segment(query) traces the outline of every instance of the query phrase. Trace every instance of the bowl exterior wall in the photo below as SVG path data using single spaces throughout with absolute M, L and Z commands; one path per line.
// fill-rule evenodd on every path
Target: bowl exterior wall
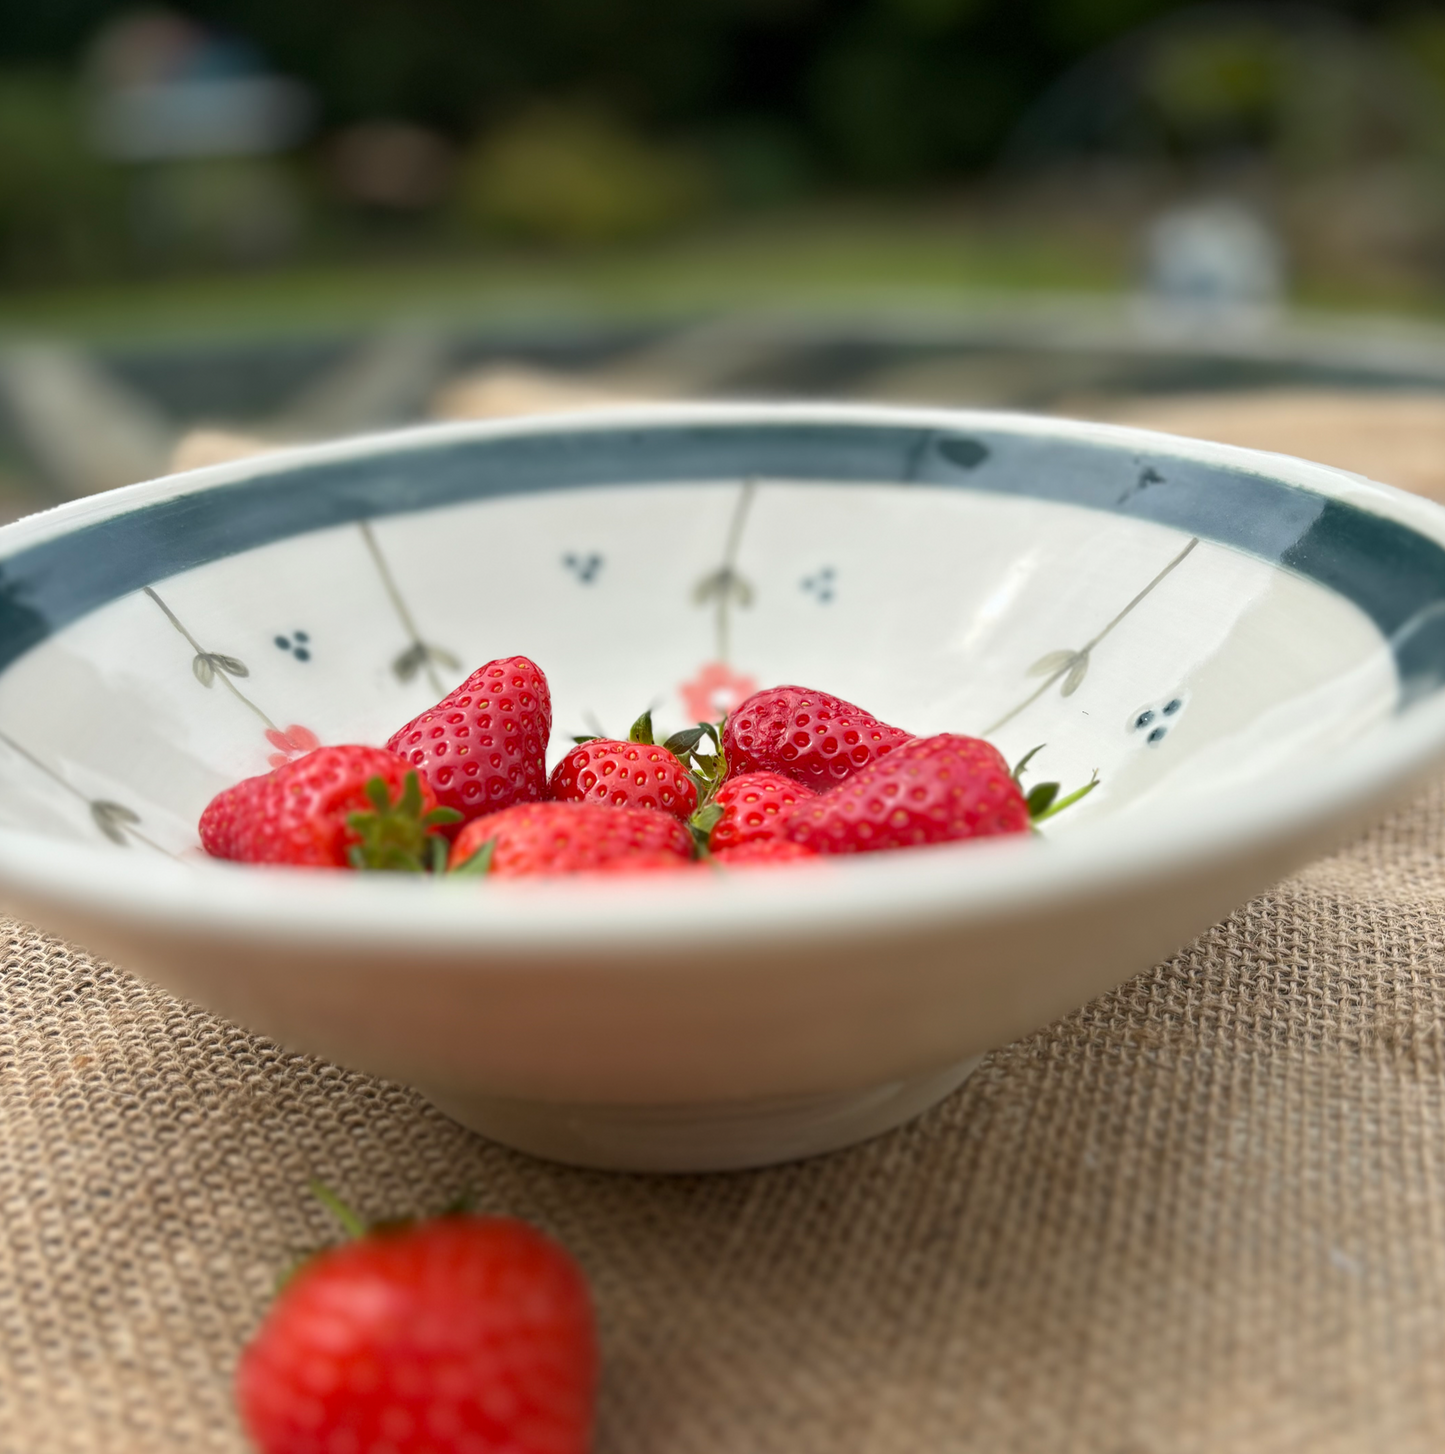
M 182 996 L 291 1046 L 388 1078 L 427 1086 L 443 1100 L 482 1098 L 558 1104 L 683 1105 L 860 1091 L 903 1077 L 942 1069 L 1026 1034 L 1160 961 L 1241 902 L 1359 826 L 1359 814 L 1258 843 L 1250 851 L 1114 884 L 1104 890 L 986 915 L 940 916 L 912 927 L 815 935 L 802 942 L 760 939 L 719 949 L 684 941 L 628 951 L 494 957 L 481 950 L 420 945 L 408 955 L 387 944 L 316 945 L 242 933 L 178 932 L 161 922 L 129 923 L 91 916 L 78 904 L 10 896 L 10 908 Z

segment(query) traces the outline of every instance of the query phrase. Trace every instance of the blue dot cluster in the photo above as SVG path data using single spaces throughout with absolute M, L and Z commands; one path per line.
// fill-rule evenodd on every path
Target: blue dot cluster
M 1171 721 L 1184 707 L 1183 698 L 1175 697 L 1161 706 L 1147 708 L 1138 713 L 1131 723 L 1131 730 L 1140 731 L 1147 731 L 1147 742 L 1152 745 L 1156 745 L 1162 741 L 1167 734 Z
M 303 630 L 295 630 L 290 636 L 278 635 L 273 639 L 277 648 L 294 656 L 298 661 L 305 662 L 310 660 L 309 634 Z

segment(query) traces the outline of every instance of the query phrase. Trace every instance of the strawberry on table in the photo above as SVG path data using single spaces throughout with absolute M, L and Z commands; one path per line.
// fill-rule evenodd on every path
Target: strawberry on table
M 711 800 L 723 811 L 710 831 L 709 846 L 715 855 L 750 843 L 779 838 L 794 807 L 817 796 L 809 787 L 783 774 L 771 772 L 747 772 L 727 778 Z
M 617 807 L 642 808 L 665 811 L 685 819 L 697 808 L 698 791 L 682 761 L 663 745 L 598 738 L 578 744 L 557 763 L 549 781 L 550 797 L 559 802 L 593 802 Z
M 386 1450 L 393 1454 L 586 1454 L 599 1367 L 594 1318 L 584 1277 L 565 1249 L 530 1226 L 511 1219 L 455 1214 L 416 1224 L 385 1225 L 310 1260 L 288 1282 L 238 1363 L 235 1390 L 242 1421 L 261 1454 L 329 1454 Z
M 455 817 L 439 810 L 431 791 L 403 759 L 389 750 L 356 744 L 319 748 L 264 775 L 247 779 L 216 796 L 203 812 L 198 828 L 203 846 L 211 856 L 243 862 L 312 867 L 423 870 L 435 830 Z
M 882 722 L 866 711 L 839 698 L 803 687 L 786 685 L 760 691 L 745 700 L 725 721 L 723 745 L 731 774 L 771 771 L 810 785 L 818 792 L 828 789 L 912 739 L 911 734 Z
M 950 733 L 910 741 L 868 765 L 831 793 L 794 809 L 785 831 L 788 839 L 822 854 L 869 852 L 1029 831 L 1032 822 L 1029 802 L 1005 760 L 992 745 L 980 739 Z
M 439 803 L 470 819 L 517 803 L 541 800 L 546 790 L 545 753 L 551 730 L 551 701 L 547 680 L 541 669 L 524 656 L 489 661 L 439 702 L 395 733 L 386 746 L 403 757 L 427 782 Z
M 686 867 L 694 857 L 694 839 L 688 828 L 674 815 L 648 808 L 615 808 L 589 802 L 520 804 L 466 824 L 452 846 L 450 868 L 454 873 L 475 866 L 492 877 L 515 877 L 548 874 L 642 871 Z

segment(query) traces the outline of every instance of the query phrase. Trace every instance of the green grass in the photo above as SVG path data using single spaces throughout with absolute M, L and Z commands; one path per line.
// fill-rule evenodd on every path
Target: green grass
M 1063 226 L 1001 220 L 984 209 L 876 205 L 812 207 L 796 215 L 764 218 L 647 245 L 572 253 L 542 248 L 447 248 L 299 264 L 267 271 L 180 274 L 80 286 L 0 290 L 0 336 L 37 334 L 134 341 L 340 332 L 395 323 L 439 323 L 446 327 L 610 318 L 643 321 L 751 308 L 825 312 L 885 305 L 964 306 L 983 294 L 1124 293 L 1131 281 L 1132 250 L 1128 238 Z M 1423 283 L 1305 275 L 1298 280 L 1294 303 L 1331 312 L 1374 311 L 1433 320 L 1445 317 L 1445 290 Z
M 1031 231 L 986 228 L 951 218 L 837 212 L 754 224 L 643 247 L 579 254 L 497 250 L 298 266 L 266 272 L 195 275 L 0 293 L 0 331 L 77 335 L 88 338 L 296 332 L 406 320 L 458 322 L 579 315 L 643 317 L 751 306 L 790 306 L 821 309 L 1002 290 L 1113 291 L 1127 276 L 1115 249 Z

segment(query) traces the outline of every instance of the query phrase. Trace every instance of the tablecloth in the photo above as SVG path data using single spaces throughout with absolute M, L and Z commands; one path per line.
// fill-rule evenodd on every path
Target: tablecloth
M 1445 784 L 1365 838 L 1256 899 L 1169 961 L 1028 1038 L 996 1051 L 953 1097 L 910 1126 L 845 1153 L 749 1174 L 650 1179 L 568 1170 L 506 1152 L 451 1123 L 412 1092 L 278 1048 L 16 923 L 0 930 L 0 1441 L 4 1454 L 191 1454 L 242 1449 L 228 1394 L 234 1358 L 293 1256 L 338 1235 L 305 1186 L 319 1176 L 371 1217 L 435 1209 L 469 1189 L 485 1209 L 527 1217 L 562 1238 L 584 1263 L 595 1291 L 606 1361 L 596 1454 L 1063 1454 L 1263 1454 L 1278 1451 L 1438 1451 L 1445 1436 Z

